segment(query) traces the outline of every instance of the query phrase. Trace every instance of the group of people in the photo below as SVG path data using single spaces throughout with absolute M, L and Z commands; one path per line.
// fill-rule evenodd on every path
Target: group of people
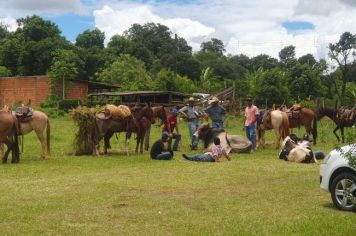
M 178 150 L 181 137 L 179 130 L 177 119 L 178 115 L 181 115 L 186 121 L 189 132 L 191 145 L 190 146 L 191 150 L 197 150 L 199 139 L 194 134 L 200 124 L 200 118 L 204 118 L 207 122 L 209 117 L 212 122 L 212 128 L 224 129 L 224 121 L 226 117 L 226 109 L 221 105 L 219 100 L 217 97 L 213 97 L 209 102 L 209 106 L 201 112 L 200 112 L 196 106 L 196 101 L 193 97 L 189 97 L 187 105 L 180 109 L 176 108 L 176 107 L 171 110 L 171 114 L 167 117 L 167 121 L 164 125 L 162 131 L 162 137 L 154 143 L 151 149 L 151 158 L 158 160 L 169 160 L 173 158 L 173 152 Z M 245 110 L 244 129 L 245 129 L 247 138 L 251 141 L 253 150 L 257 149 L 256 148 L 255 133 L 256 123 L 258 116 L 258 108 L 252 103 L 252 99 L 248 98 L 247 101 L 247 105 Z M 183 154 L 184 158 L 191 161 L 199 161 L 214 162 L 219 161 L 220 157 L 225 156 L 229 161 L 230 159 L 227 150 L 220 145 L 220 138 L 215 138 L 211 151 L 200 155 L 189 156 Z M 174 138 L 174 143 L 172 148 L 172 141 Z

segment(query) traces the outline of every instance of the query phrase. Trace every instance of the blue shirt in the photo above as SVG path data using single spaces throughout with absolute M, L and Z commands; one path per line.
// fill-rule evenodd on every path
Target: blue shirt
M 224 107 L 220 105 L 218 105 L 214 106 L 210 105 L 203 111 L 206 112 L 208 114 L 212 121 L 222 121 L 223 116 L 225 116 L 226 115 L 226 111 Z

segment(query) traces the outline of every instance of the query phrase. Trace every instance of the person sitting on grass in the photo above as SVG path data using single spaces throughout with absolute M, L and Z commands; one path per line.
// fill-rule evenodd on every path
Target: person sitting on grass
M 155 160 L 171 160 L 173 157 L 173 152 L 170 148 L 169 141 L 169 133 L 167 132 L 163 132 L 162 135 L 161 139 L 157 140 L 152 146 L 150 154 L 151 158 Z
M 211 152 L 207 152 L 203 154 L 199 155 L 187 156 L 186 154 L 182 154 L 182 156 L 186 159 L 190 161 L 194 161 L 211 162 L 218 162 L 221 156 L 223 155 L 227 158 L 226 159 L 230 161 L 231 160 L 226 149 L 220 145 L 220 139 L 217 137 L 215 137 L 214 140 L 214 144 L 211 148 Z

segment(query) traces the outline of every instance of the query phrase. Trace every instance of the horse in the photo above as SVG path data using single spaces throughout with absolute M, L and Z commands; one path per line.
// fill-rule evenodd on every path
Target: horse
M 19 124 L 20 135 L 25 135 L 33 131 L 35 131 L 37 137 L 41 143 L 41 154 L 40 158 L 45 159 L 46 154 L 46 150 L 48 155 L 50 155 L 50 122 L 48 116 L 44 113 L 40 111 L 35 110 L 32 115 L 27 121 L 23 122 L 20 121 Z M 46 137 L 45 139 L 44 133 L 46 129 Z M 12 113 L 15 115 L 15 112 Z
M 4 111 L 0 111 L 0 147 L 5 143 L 7 147 L 7 149 L 3 157 L 2 158 L 2 162 L 4 165 L 7 161 L 8 155 L 11 150 L 12 154 L 12 163 L 19 163 L 20 159 L 19 154 L 18 133 L 19 135 L 18 124 L 16 118 L 9 112 Z
M 157 125 L 160 126 L 161 126 L 167 122 L 167 112 L 165 107 L 163 106 L 154 106 L 156 107 L 152 107 L 153 114 L 154 118 L 155 119 L 159 118 L 161 120 L 161 124 Z M 149 127 L 146 132 L 145 137 L 145 145 L 144 149 L 147 151 L 149 148 L 149 142 L 151 127 Z
M 317 160 L 314 154 L 311 149 L 297 144 L 288 136 L 284 139 L 284 140 L 282 144 L 282 148 L 279 154 L 279 159 L 283 159 L 286 161 L 294 162 L 299 163 L 317 163 Z
M 245 137 L 241 135 L 228 135 L 224 129 L 221 129 L 211 128 L 208 122 L 201 125 L 197 128 L 197 129 L 193 135 L 204 141 L 204 148 L 210 150 L 212 145 L 213 145 L 213 141 L 215 137 L 219 137 L 221 144 L 221 146 L 225 147 L 228 151 L 228 152 L 237 153 L 250 153 L 252 149 L 252 143 Z
M 302 125 L 304 126 L 306 131 L 309 135 L 312 134 L 313 138 L 313 142 L 314 146 L 316 144 L 317 134 L 317 119 L 315 114 L 314 111 L 308 108 L 299 108 L 299 109 L 295 111 L 290 109 L 288 110 L 283 109 L 282 111 L 286 112 L 288 115 L 289 123 L 289 127 L 293 129 L 294 128 L 298 128 Z M 293 107 L 295 106 L 294 104 Z
M 101 118 L 98 114 L 94 117 L 93 126 L 94 124 L 94 138 L 93 136 L 94 143 L 94 147 L 93 154 L 97 155 L 99 154 L 97 146 L 102 138 L 104 138 L 104 153 L 107 154 L 107 149 L 111 149 L 110 139 L 115 132 L 126 132 L 126 148 L 128 145 L 128 140 L 130 137 L 132 132 L 137 133 L 136 153 L 138 153 L 139 144 L 141 144 L 140 149 L 140 153 L 143 153 L 143 139 L 148 128 L 154 121 L 153 116 L 153 112 L 149 104 L 147 104 L 142 108 L 138 109 L 134 114 L 123 119 L 111 119 L 113 118 L 105 119 Z
M 329 117 L 332 121 L 333 120 L 336 125 L 336 127 L 333 131 L 334 134 L 339 142 L 340 142 L 340 138 L 337 134 L 336 131 L 340 129 L 342 141 L 343 144 L 344 142 L 344 128 L 347 127 L 352 127 L 356 122 L 356 116 L 353 116 L 352 119 L 344 119 L 344 117 L 338 115 L 338 110 L 336 109 L 323 107 L 319 107 L 317 111 L 317 120 L 319 120 L 325 116 Z
M 286 113 L 279 110 L 275 110 L 271 111 L 272 110 L 267 110 L 264 114 L 263 116 L 262 123 L 263 124 L 262 129 L 274 129 L 276 137 L 276 139 L 275 146 L 277 150 L 278 148 L 279 150 L 281 138 L 283 141 L 286 137 L 290 135 L 289 125 L 289 121 L 288 117 Z M 261 137 L 264 141 L 264 136 L 263 138 Z

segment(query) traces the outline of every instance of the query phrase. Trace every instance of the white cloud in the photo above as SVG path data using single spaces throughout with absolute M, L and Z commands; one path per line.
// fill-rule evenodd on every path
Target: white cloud
M 144 24 L 150 22 L 159 23 L 168 26 L 173 33 L 177 33 L 180 37 L 184 37 L 190 45 L 197 49 L 199 48 L 200 42 L 196 44 L 195 39 L 207 36 L 211 34 L 215 31 L 214 28 L 206 26 L 197 21 L 186 18 L 171 18 L 165 19 L 154 13 L 152 7 L 147 5 L 137 5 L 117 7 L 116 8 L 105 5 L 102 9 L 94 11 L 95 22 L 95 26 L 106 33 L 106 43 L 114 34 L 123 34 L 125 30 L 129 29 L 132 24 Z
M 18 26 L 16 20 L 16 19 L 10 17 L 6 17 L 4 18 L 0 18 L 0 24 L 1 24 L 7 27 L 7 30 L 11 31 L 15 31 L 16 30 Z

